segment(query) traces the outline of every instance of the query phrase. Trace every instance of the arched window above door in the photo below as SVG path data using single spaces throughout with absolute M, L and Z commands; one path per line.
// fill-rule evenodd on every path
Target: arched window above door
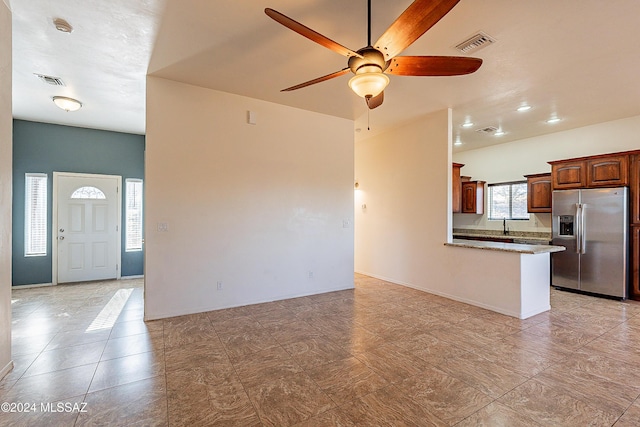
M 104 192 L 97 188 L 92 186 L 85 186 L 77 189 L 71 194 L 71 199 L 106 199 Z

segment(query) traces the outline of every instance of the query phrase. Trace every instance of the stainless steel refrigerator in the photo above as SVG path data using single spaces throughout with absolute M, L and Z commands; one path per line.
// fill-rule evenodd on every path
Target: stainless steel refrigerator
M 553 245 L 566 246 L 566 251 L 554 253 L 552 257 L 552 286 L 622 298 L 627 298 L 628 242 L 628 196 L 626 187 L 597 189 L 559 190 L 553 191 L 552 216 L 552 231 Z

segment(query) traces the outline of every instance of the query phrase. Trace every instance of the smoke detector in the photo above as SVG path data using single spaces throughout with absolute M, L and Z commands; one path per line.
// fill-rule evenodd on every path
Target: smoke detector
M 56 18 L 52 21 L 56 29 L 57 30 L 64 33 L 70 33 L 73 31 L 73 27 L 65 20 L 61 18 Z
M 456 49 L 465 54 L 482 48 L 496 42 L 495 38 L 481 31 L 454 47 L 457 48 Z
M 35 73 L 35 74 L 39 79 L 45 83 L 55 86 L 66 86 L 61 78 Z

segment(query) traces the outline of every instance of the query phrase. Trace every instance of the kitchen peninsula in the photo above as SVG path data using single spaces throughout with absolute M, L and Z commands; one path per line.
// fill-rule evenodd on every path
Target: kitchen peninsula
M 452 251 L 451 256 L 465 264 L 465 268 L 456 270 L 454 280 L 457 286 L 447 297 L 521 319 L 525 319 L 550 309 L 550 253 L 566 250 L 561 246 L 523 244 L 457 239 L 454 239 L 449 243 L 445 243 Z M 485 273 L 469 277 L 467 272 L 474 270 L 474 266 Z

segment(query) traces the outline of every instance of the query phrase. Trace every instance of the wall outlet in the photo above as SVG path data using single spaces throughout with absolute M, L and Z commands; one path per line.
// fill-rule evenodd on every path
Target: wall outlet
M 157 222 L 157 231 L 160 232 L 167 232 L 168 230 L 168 223 L 163 222 L 159 222 L 158 224 Z
M 351 221 L 349 219 L 345 219 L 344 221 L 343 219 L 343 228 L 350 228 L 351 225 Z
M 313 271 L 309 271 L 308 273 L 308 277 L 309 279 L 313 279 L 314 278 L 314 274 Z
M 223 283 L 220 281 L 218 281 L 217 284 L 217 290 L 219 291 L 223 289 Z

